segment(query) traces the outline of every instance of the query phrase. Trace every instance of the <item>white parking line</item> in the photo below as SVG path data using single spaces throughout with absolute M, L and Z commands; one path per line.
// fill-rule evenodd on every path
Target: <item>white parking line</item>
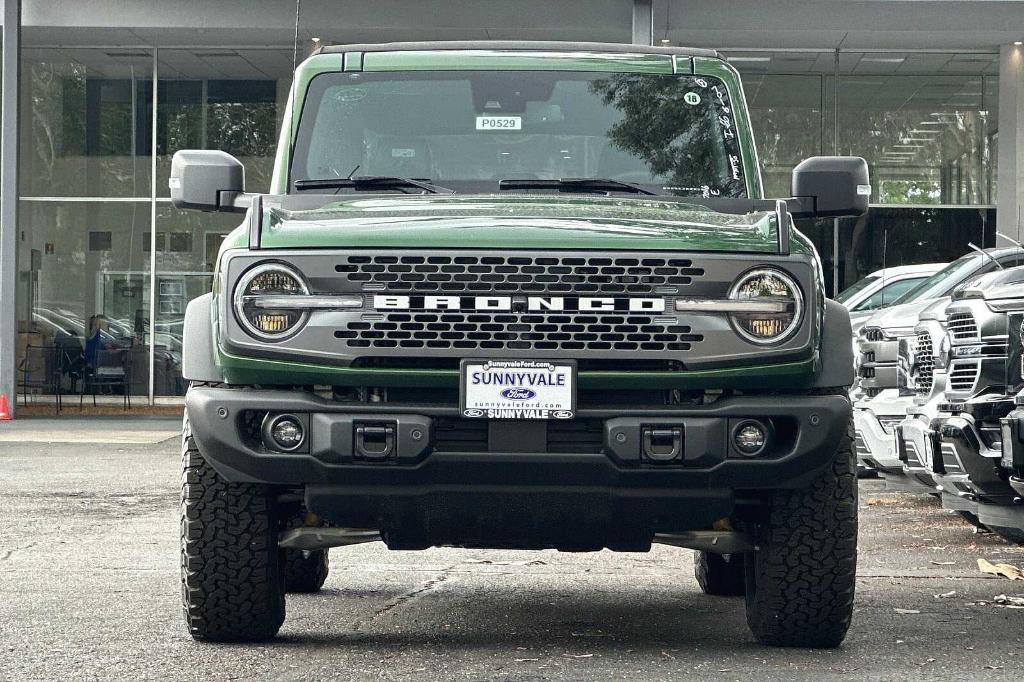
M 155 444 L 173 438 L 179 438 L 181 433 L 173 431 L 140 431 L 92 430 L 50 431 L 20 429 L 8 431 L 0 430 L 0 442 L 78 443 L 117 444 Z

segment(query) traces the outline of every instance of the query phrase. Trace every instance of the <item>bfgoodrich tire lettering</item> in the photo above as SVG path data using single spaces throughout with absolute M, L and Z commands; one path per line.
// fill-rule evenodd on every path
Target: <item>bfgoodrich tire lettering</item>
M 183 422 L 182 445 L 183 469 L 181 504 L 181 543 L 182 595 L 185 621 L 191 635 L 198 640 L 223 641 L 260 641 L 274 637 L 284 621 L 285 607 L 282 555 L 277 545 L 278 521 L 274 496 L 266 486 L 225 482 L 206 461 L 193 440 L 187 414 Z
M 857 519 L 857 492 L 855 454 L 853 450 L 853 428 L 852 423 L 840 442 L 831 465 L 821 472 L 812 484 L 802 489 L 776 491 L 770 496 L 768 513 L 756 530 L 758 549 L 747 562 L 746 612 L 749 626 L 758 641 L 775 646 L 811 647 L 836 647 L 843 641 L 850 624 L 853 608 L 856 571 Z

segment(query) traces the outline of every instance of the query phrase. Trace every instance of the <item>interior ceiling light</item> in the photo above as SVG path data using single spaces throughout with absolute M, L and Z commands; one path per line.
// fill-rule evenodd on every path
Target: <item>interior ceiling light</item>
M 939 135 L 943 132 L 941 131 L 930 129 L 912 129 L 907 132 L 912 134 L 921 135 Z M 923 122 L 922 124 L 938 125 L 938 122 Z
M 1024 45 L 1024 41 L 1014 41 L 1013 45 L 1019 46 Z
M 748 62 L 752 63 L 754 62 L 764 63 L 772 61 L 770 57 L 755 57 L 733 56 L 727 57 L 727 61 L 734 62 Z
M 906 58 L 904 57 L 864 57 L 859 61 L 870 63 L 877 63 L 898 64 L 904 62 Z

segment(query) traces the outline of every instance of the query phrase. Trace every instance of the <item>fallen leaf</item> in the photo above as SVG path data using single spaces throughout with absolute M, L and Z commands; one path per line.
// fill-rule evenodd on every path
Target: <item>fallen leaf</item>
M 661 655 L 672 659 L 675 659 L 675 657 L 667 652 L 663 650 L 659 653 L 661 653 Z
M 1001 670 L 1002 666 L 989 665 L 985 665 L 983 669 L 990 670 Z
M 978 567 L 981 572 L 994 575 L 1000 575 L 1011 580 L 1024 580 L 1024 571 L 1017 567 L 1009 564 L 1003 563 L 993 564 L 980 557 L 977 561 Z
M 572 658 L 589 658 L 594 656 L 593 652 L 586 654 L 575 655 L 567 654 L 563 654 L 563 657 Z
M 894 611 L 899 614 L 903 614 L 907 615 L 912 614 L 920 614 L 921 612 L 920 610 L 910 609 L 894 608 Z
M 936 598 L 951 598 L 956 596 L 956 591 L 951 591 L 943 593 L 935 595 L 933 596 Z
M 1018 606 L 1024 606 L 1024 598 L 1020 597 L 1009 597 L 1004 594 L 996 595 L 993 600 L 996 604 Z
M 931 561 L 930 563 L 933 565 L 942 566 L 946 566 L 955 565 L 955 561 Z
M 539 661 L 539 658 L 518 658 L 513 660 L 516 662 L 535 662 Z

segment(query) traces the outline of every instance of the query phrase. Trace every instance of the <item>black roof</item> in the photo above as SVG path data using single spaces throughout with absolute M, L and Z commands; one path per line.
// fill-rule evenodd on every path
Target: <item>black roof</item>
M 545 41 L 421 41 L 412 42 L 374 43 L 324 46 L 320 49 L 321 53 L 420 51 L 469 50 L 479 50 L 579 52 L 674 55 L 689 57 L 693 56 L 723 58 L 716 50 L 668 46 L 652 46 L 617 43 Z

